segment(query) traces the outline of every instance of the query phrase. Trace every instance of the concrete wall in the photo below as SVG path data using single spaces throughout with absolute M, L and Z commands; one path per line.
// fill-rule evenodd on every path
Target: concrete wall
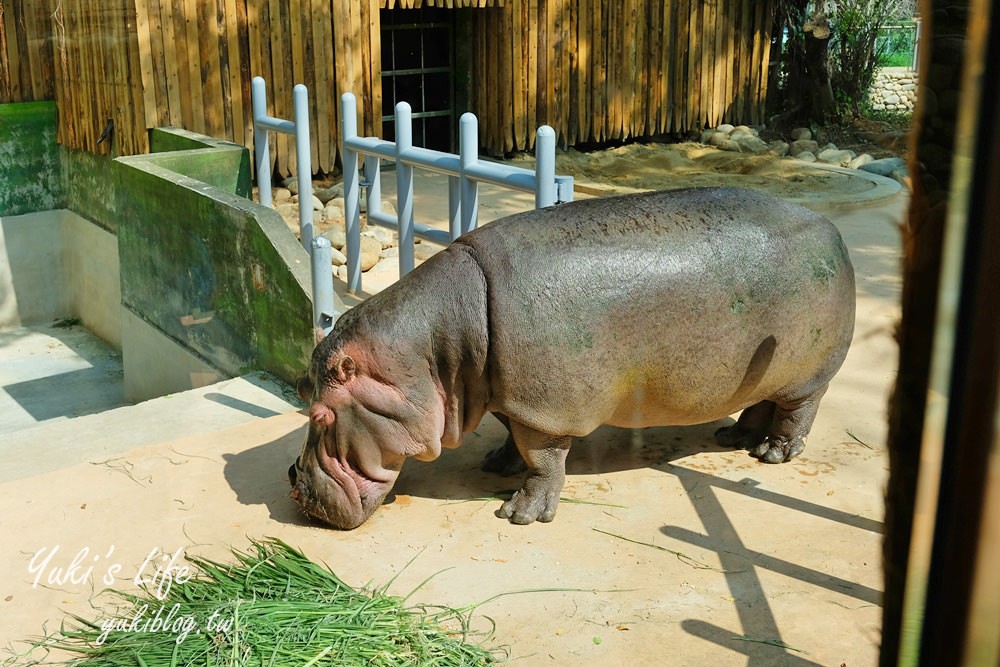
M 67 209 L 0 217 L 0 329 L 24 325 L 45 324 L 61 318 L 79 318 L 84 325 L 98 336 L 120 348 L 121 340 L 120 287 L 118 265 L 118 246 L 116 236 Z
M 122 338 L 126 378 L 137 372 L 130 368 L 130 359 L 159 357 L 181 347 L 199 369 L 215 369 L 231 377 L 255 368 L 267 369 L 290 383 L 305 369 L 313 344 L 308 256 L 275 211 L 259 206 L 236 193 L 249 187 L 249 181 L 231 177 L 241 171 L 246 150 L 219 142 L 216 147 L 120 158 L 115 160 L 122 305 L 128 312 Z M 228 189 L 200 180 L 205 177 Z M 134 401 L 127 381 L 127 396 Z M 200 176 L 195 179 L 179 171 Z
M 267 370 L 291 383 L 305 369 L 313 346 L 309 258 L 276 212 L 250 202 L 250 155 L 243 147 L 170 127 L 151 131 L 151 155 L 115 159 L 61 148 L 55 144 L 55 104 L 0 105 L 0 328 L 50 322 L 63 317 L 78 317 L 87 328 L 123 350 L 127 400 L 136 401 L 203 385 L 253 369 Z
M 35 102 L 31 103 L 0 105 L 0 217 L 57 209 L 65 206 L 65 189 L 59 150 L 56 140 L 56 108 L 54 102 Z

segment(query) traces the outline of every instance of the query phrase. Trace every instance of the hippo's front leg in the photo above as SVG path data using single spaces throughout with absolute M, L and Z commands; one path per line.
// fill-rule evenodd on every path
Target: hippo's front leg
M 515 492 L 510 500 L 505 502 L 495 514 L 501 518 L 508 518 L 512 523 L 525 525 L 536 521 L 551 522 L 554 518 L 565 479 L 565 462 L 571 443 L 571 436 L 554 436 L 540 432 L 511 420 L 510 425 L 512 436 L 528 468 L 528 475 L 521 489 Z

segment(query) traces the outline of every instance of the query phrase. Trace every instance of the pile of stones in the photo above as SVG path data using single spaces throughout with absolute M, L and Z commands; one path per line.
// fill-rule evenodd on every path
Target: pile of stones
M 347 276 L 346 257 L 346 230 L 343 191 L 343 183 L 337 183 L 327 187 L 319 183 L 314 183 L 309 202 L 313 210 L 313 223 L 316 236 L 323 236 L 330 240 L 333 251 L 333 263 L 338 276 L 345 281 Z M 390 229 L 373 225 L 367 227 L 365 215 L 360 220 L 362 226 L 361 237 L 361 268 L 364 273 L 375 269 L 382 260 L 390 260 L 385 264 L 395 266 L 398 261 L 398 235 Z M 299 209 L 302 199 L 299 194 L 297 179 L 289 177 L 280 186 L 272 189 L 272 204 L 291 231 L 298 237 L 299 233 Z M 418 238 L 415 253 L 416 262 L 422 261 L 441 249 L 434 245 L 422 243 Z M 388 200 L 382 200 L 382 211 L 389 214 L 395 214 L 394 204 Z M 366 211 L 366 201 L 363 196 L 360 200 L 362 214 Z
M 869 103 L 873 109 L 903 112 L 913 112 L 916 103 L 917 81 L 915 72 L 907 68 L 886 68 L 876 71 L 874 82 L 869 92 Z
M 790 157 L 807 162 L 816 162 L 860 170 L 905 182 L 907 175 L 905 161 L 898 157 L 876 159 L 866 153 L 859 155 L 850 150 L 842 150 L 832 143 L 820 145 L 809 128 L 795 128 L 788 136 L 789 141 L 777 140 L 766 142 L 760 138 L 758 130 L 744 125 L 738 126 L 723 124 L 715 128 L 705 130 L 700 137 L 700 142 L 727 151 L 755 154 L 768 154 L 780 157 Z

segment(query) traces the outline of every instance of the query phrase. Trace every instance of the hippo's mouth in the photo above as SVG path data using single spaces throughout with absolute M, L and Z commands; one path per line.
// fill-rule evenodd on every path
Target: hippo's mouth
M 394 479 L 384 480 L 372 476 L 365 472 L 363 466 L 329 455 L 323 447 L 319 445 L 317 454 L 306 466 L 302 465 L 300 456 L 289 469 L 289 478 L 292 485 L 291 496 L 306 514 L 340 529 L 352 529 L 364 522 L 382 502 L 392 486 Z

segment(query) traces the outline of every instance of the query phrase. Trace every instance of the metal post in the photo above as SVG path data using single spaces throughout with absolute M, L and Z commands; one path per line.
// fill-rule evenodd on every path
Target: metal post
M 298 187 L 300 239 L 303 246 L 307 251 L 311 251 L 313 236 L 313 220 L 311 166 L 311 154 L 309 130 L 309 117 L 308 95 L 306 85 L 298 84 L 293 87 L 293 118 L 295 126 L 296 160 Z
M 555 150 L 556 136 L 554 130 L 550 126 L 544 125 L 537 129 L 536 136 L 536 181 L 535 206 L 540 209 L 552 206 L 556 203 L 555 182 Z
M 475 229 L 478 223 L 478 183 L 465 175 L 464 171 L 478 162 L 478 122 L 476 116 L 470 112 L 465 112 L 460 119 L 460 132 L 459 136 L 460 152 L 460 186 L 461 232 L 466 233 Z
M 462 233 L 461 206 L 461 201 L 460 178 L 455 176 L 448 176 L 449 198 L 449 232 L 451 241 L 457 239 Z
M 413 167 L 404 163 L 403 156 L 412 145 L 412 130 L 411 107 L 407 102 L 399 102 L 395 108 L 396 153 L 397 157 L 396 164 L 398 209 L 397 214 L 399 241 L 399 273 L 401 277 L 414 269 L 414 244 L 413 175 Z
M 372 220 L 377 214 L 381 212 L 381 203 L 382 199 L 381 192 L 380 157 L 373 155 L 365 155 L 363 170 L 366 189 L 366 209 L 368 213 L 368 223 L 371 224 Z
M 258 76 L 253 78 L 251 91 L 252 101 L 252 112 L 254 123 L 254 136 L 255 168 L 258 185 L 259 199 L 261 204 L 268 207 L 272 207 L 271 178 L 269 147 L 269 130 L 256 126 L 257 121 L 267 116 L 266 109 L 266 88 L 264 79 Z
M 339 314 L 335 310 L 332 264 L 332 247 L 328 239 L 322 236 L 313 240 L 311 244 L 311 266 L 313 298 L 313 322 L 316 329 L 322 330 L 324 335 L 329 334 Z
M 353 150 L 346 147 L 346 141 L 357 137 L 356 99 L 352 93 L 342 94 L 341 125 L 344 183 L 345 212 L 348 288 L 352 292 L 359 292 L 361 285 L 359 186 L 358 167 L 358 154 Z

